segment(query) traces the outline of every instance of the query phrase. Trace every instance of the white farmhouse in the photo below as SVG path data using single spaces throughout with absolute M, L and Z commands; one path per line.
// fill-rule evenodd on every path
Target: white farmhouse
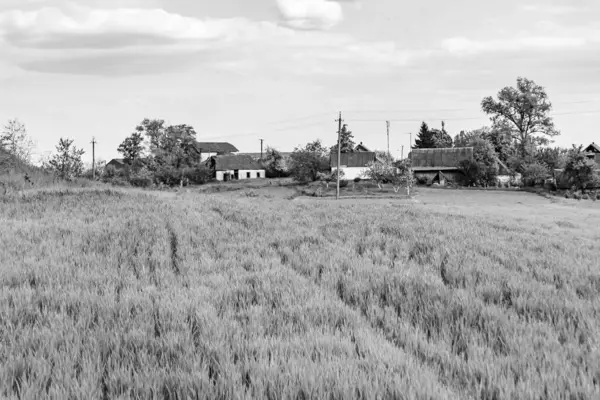
M 210 158 L 208 162 L 209 167 L 213 170 L 214 176 L 217 181 L 241 180 L 266 178 L 266 170 L 256 161 L 251 156 L 243 155 L 218 155 Z
M 340 169 L 344 174 L 344 179 L 351 180 L 358 178 L 364 179 L 367 169 L 367 165 L 371 162 L 376 161 L 376 153 L 368 151 L 357 151 L 353 152 L 347 152 L 341 153 L 340 162 Z M 332 152 L 330 159 L 330 165 L 332 172 L 337 171 L 337 165 L 338 153 Z

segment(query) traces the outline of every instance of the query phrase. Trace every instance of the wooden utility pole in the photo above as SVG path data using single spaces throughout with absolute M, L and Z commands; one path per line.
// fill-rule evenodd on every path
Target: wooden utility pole
M 264 139 L 259 139 L 261 143 L 261 162 L 263 159 L 263 143 Z
M 388 158 L 391 154 L 390 155 L 389 141 L 389 135 L 390 125 L 390 121 L 386 121 L 387 131 L 387 142 Z
M 342 118 L 342 114 L 340 111 L 338 121 L 337 119 L 338 125 L 338 147 L 337 168 L 336 173 L 337 177 L 337 181 L 336 200 L 339 200 L 340 194 L 340 170 L 341 148 L 341 138 L 342 122 L 343 122 Z
M 403 154 L 404 145 L 402 145 L 401 148 L 401 159 L 403 160 L 404 159 Z
M 92 167 L 93 179 L 94 181 L 96 177 L 95 162 L 95 144 L 97 143 L 95 139 L 95 137 L 93 137 L 92 142 L 92 155 L 93 153 Z

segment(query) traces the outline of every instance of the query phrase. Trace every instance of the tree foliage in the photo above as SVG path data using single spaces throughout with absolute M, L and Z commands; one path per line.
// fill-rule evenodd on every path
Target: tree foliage
M 546 179 L 550 176 L 550 171 L 547 165 L 542 162 L 538 161 L 534 161 L 523 166 L 523 178 L 526 183 L 532 186 L 538 184 L 543 184 Z
M 445 128 L 445 123 L 446 122 L 442 121 L 442 130 L 436 129 L 431 129 L 433 144 L 435 148 L 451 148 L 453 144 L 452 137 L 448 133 Z
M 136 160 L 140 159 L 142 157 L 144 150 L 144 144 L 143 146 L 144 138 L 141 131 L 134 132 L 119 145 L 117 151 L 122 154 L 125 162 L 130 165 Z
M 564 172 L 568 179 L 570 184 L 581 190 L 584 190 L 590 187 L 597 179 L 597 170 L 599 167 L 593 159 L 588 158 L 583 150 L 583 146 L 578 147 L 574 146 L 568 152 L 567 159 Z
M 343 124 L 340 134 L 341 152 L 354 152 L 356 145 L 353 139 L 354 139 L 352 132 L 349 129 L 347 124 Z M 333 153 L 337 153 L 338 149 L 337 143 L 329 150 Z
M 516 88 L 506 87 L 499 91 L 497 95 L 497 100 L 492 97 L 487 97 L 483 99 L 481 104 L 483 112 L 489 115 L 495 126 L 501 126 L 507 128 L 512 138 L 517 142 L 519 153 L 524 156 L 528 151 L 528 147 L 548 144 L 550 138 L 559 135 L 549 114 L 552 109 L 552 105 L 544 88 L 533 81 L 526 78 L 518 77 Z
M 83 166 L 82 157 L 86 152 L 82 149 L 78 149 L 73 145 L 75 141 L 71 139 L 61 138 L 56 147 L 56 153 L 52 155 L 46 166 L 50 170 L 54 171 L 57 176 L 64 179 L 71 179 L 80 176 L 83 172 Z
M 0 147 L 3 147 L 6 151 L 12 155 L 18 160 L 25 163 L 30 163 L 34 145 L 33 141 L 29 136 L 27 132 L 26 126 L 17 119 L 12 119 L 5 125 L 0 136 Z
M 266 171 L 267 176 L 276 177 L 280 177 L 286 175 L 286 169 L 285 162 L 282 155 L 279 151 L 272 147 L 267 147 L 266 149 L 265 156 L 263 161 L 263 165 Z
M 493 146 L 488 140 L 481 138 L 476 138 L 472 140 L 471 145 L 473 148 L 473 160 L 464 160 L 459 163 L 459 166 L 463 172 L 469 186 L 474 184 L 484 186 L 490 185 L 494 183 L 498 174 L 499 170 L 498 160 Z
M 429 128 L 426 122 L 422 122 L 420 129 L 415 140 L 415 145 L 411 148 L 415 149 L 419 149 L 434 148 L 435 144 L 433 136 L 433 132 Z
M 303 147 L 296 147 L 291 155 L 291 160 L 290 173 L 295 180 L 303 182 L 312 181 L 316 181 L 319 176 L 319 172 L 327 171 L 329 167 L 328 149 L 324 148 L 320 140 L 315 141 L 307 144 Z

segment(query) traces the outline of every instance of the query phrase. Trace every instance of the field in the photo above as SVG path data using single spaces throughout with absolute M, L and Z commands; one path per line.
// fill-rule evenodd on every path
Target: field
M 421 189 L 413 201 L 383 199 L 338 201 L 304 198 L 289 200 L 287 188 L 207 194 L 194 192 L 165 193 L 90 188 L 34 191 L 0 200 L 0 398 L 165 399 L 209 398 L 326 399 L 378 398 L 425 399 L 592 399 L 600 397 L 600 203 L 551 200 L 532 194 Z

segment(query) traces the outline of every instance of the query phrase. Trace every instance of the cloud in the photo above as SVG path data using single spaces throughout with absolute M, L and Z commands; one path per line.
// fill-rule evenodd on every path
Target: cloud
M 240 18 L 218 19 L 188 17 L 171 13 L 161 9 L 126 8 L 100 9 L 71 5 L 67 7 L 46 7 L 30 11 L 14 11 L 0 12 L 0 50 L 6 53 L 11 62 L 29 71 L 86 75 L 115 76 L 166 73 L 180 71 L 198 66 L 242 73 L 270 73 L 276 70 L 282 73 L 301 74 L 314 73 L 342 75 L 352 73 L 390 71 L 409 62 L 423 52 L 396 48 L 393 42 L 369 42 L 357 40 L 349 35 L 308 29 L 308 25 L 324 27 L 323 22 L 328 20 L 319 12 L 336 3 L 320 1 L 327 4 L 324 9 L 314 8 L 303 14 L 299 9 L 289 10 L 290 25 L 302 26 L 307 29 L 295 29 L 272 22 L 259 22 Z M 342 15 L 333 13 L 329 21 L 337 21 Z
M 561 15 L 584 11 L 587 9 L 584 7 L 576 7 L 569 5 L 561 5 L 539 4 L 526 4 L 519 7 L 523 11 L 530 12 L 545 13 L 555 15 Z
M 45 48 L 114 48 L 136 46 L 143 44 L 162 45 L 184 40 L 210 40 L 223 39 L 237 30 L 244 21 L 239 19 L 201 20 L 169 13 L 161 9 L 93 9 L 71 5 L 68 10 L 51 7 L 30 11 L 11 10 L 0 14 L 0 33 L 10 44 L 22 47 Z
M 310 30 L 317 29 L 324 30 L 332 28 L 343 20 L 343 12 L 341 4 L 339 2 L 327 0 L 277 0 L 277 4 L 285 25 L 294 29 Z
M 589 42 L 583 37 L 559 37 L 537 36 L 530 36 L 528 37 L 520 37 L 498 40 L 473 40 L 463 37 L 458 37 L 446 39 L 442 41 L 442 48 L 447 52 L 458 55 L 469 55 L 486 52 L 509 51 L 516 51 L 525 49 L 542 50 L 565 49 L 581 48 Z

